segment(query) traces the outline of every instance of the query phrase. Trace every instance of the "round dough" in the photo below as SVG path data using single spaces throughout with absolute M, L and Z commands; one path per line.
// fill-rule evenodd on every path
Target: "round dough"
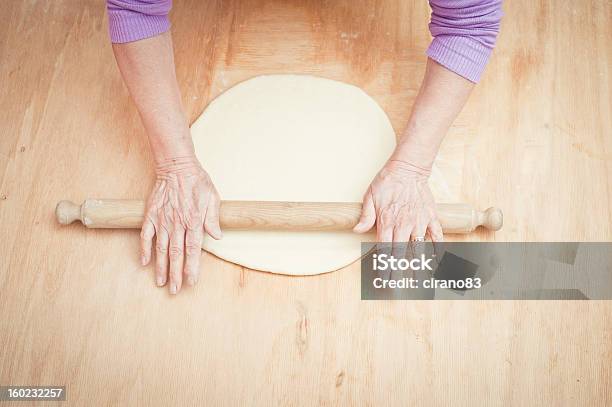
M 256 77 L 236 85 L 212 101 L 191 128 L 197 156 L 216 186 L 222 200 L 303 201 L 360 202 L 372 179 L 387 160 L 395 145 L 395 134 L 387 116 L 375 101 L 359 88 L 337 81 L 305 75 L 269 75 Z M 313 275 L 333 271 L 348 265 L 361 257 L 361 241 L 374 241 L 374 234 L 359 235 L 351 232 L 300 232 L 223 230 L 224 238 L 218 242 L 206 235 L 203 248 L 219 257 L 252 269 L 288 275 Z

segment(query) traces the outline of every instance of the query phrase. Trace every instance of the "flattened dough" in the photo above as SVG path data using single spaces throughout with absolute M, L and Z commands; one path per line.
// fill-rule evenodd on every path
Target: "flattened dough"
M 360 202 L 369 184 L 395 147 L 395 134 L 387 116 L 375 101 L 359 88 L 337 81 L 305 75 L 270 75 L 256 77 L 236 85 L 213 100 L 191 127 L 197 157 L 209 173 L 223 200 L 302 201 Z M 301 232 L 224 230 L 224 238 L 218 242 L 207 236 L 203 244 L 204 249 L 224 259 L 251 269 L 290 275 L 311 275 L 330 272 L 350 264 L 361 257 L 361 241 L 374 241 L 374 234 L 360 235 L 349 232 Z

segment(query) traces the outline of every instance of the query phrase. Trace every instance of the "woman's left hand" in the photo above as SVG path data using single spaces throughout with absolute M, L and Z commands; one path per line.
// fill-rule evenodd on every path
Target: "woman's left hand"
M 362 213 L 360 220 L 353 230 L 358 233 L 364 233 L 368 231 L 376 224 L 378 242 L 391 242 L 398 243 L 423 238 L 428 234 L 432 241 L 439 242 L 443 240 L 442 228 L 436 215 L 434 199 L 428 185 L 428 176 L 410 164 L 399 160 L 390 160 L 379 172 L 370 185 L 364 197 Z

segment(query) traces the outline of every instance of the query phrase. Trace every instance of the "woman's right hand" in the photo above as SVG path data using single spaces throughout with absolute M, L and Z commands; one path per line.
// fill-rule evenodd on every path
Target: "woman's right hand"
M 155 236 L 156 270 L 156 284 L 161 287 L 169 282 L 169 293 L 174 294 L 179 293 L 184 278 L 189 285 L 195 285 L 199 277 L 199 266 L 202 242 L 205 232 L 215 239 L 221 239 L 222 235 L 219 223 L 219 214 L 220 198 L 209 176 L 194 155 L 168 160 L 157 165 L 157 180 L 147 202 L 146 211 L 141 233 L 141 263 L 146 266 L 151 260 L 153 247 L 153 240 Z

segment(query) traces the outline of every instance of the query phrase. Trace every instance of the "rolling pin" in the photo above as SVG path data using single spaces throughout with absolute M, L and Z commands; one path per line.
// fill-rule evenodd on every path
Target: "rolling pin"
M 230 229 L 319 231 L 350 230 L 357 224 L 360 217 L 362 203 L 312 202 L 233 201 L 222 201 L 220 208 L 220 224 L 222 228 Z M 56 209 L 56 216 L 59 223 L 65 226 L 79 219 L 87 228 L 141 228 L 144 216 L 145 204 L 142 200 L 86 199 L 81 206 L 66 200 L 58 202 Z M 500 209 L 492 207 L 483 212 L 477 210 L 466 204 L 438 204 L 436 208 L 438 217 L 445 233 L 470 233 L 480 226 L 496 231 L 502 227 L 503 217 Z

